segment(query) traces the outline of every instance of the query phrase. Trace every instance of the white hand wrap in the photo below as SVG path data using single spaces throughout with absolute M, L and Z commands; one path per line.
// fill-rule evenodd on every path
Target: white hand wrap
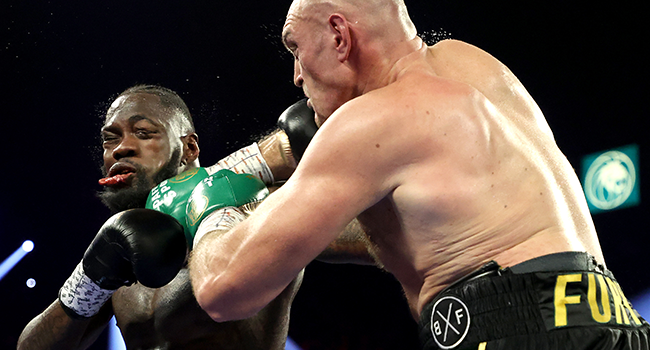
M 196 245 L 203 237 L 207 233 L 218 230 L 223 231 L 227 231 L 234 227 L 238 223 L 243 221 L 248 215 L 241 209 L 234 207 L 225 207 L 211 213 L 200 223 L 193 241 L 193 246 L 196 247 Z
M 250 174 L 258 178 L 268 185 L 274 183 L 274 178 L 270 169 L 262 155 L 261 151 L 257 143 L 254 143 L 231 154 L 214 165 L 206 168 L 207 173 L 211 175 L 222 169 L 227 169 L 239 174 L 243 173 Z
M 82 263 L 80 262 L 77 266 L 72 274 L 66 281 L 59 291 L 59 299 L 63 305 L 71 310 L 79 316 L 90 317 L 98 313 L 103 304 L 109 299 L 115 290 L 110 290 L 102 289 L 84 274 Z

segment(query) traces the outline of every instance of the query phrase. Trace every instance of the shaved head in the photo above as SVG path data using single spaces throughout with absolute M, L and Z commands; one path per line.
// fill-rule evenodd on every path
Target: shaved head
M 345 16 L 348 21 L 364 28 L 369 31 L 374 35 L 379 35 L 391 33 L 398 33 L 405 36 L 410 39 L 417 35 L 417 31 L 410 18 L 405 4 L 403 0 L 294 0 L 290 8 L 287 17 L 293 16 L 297 19 L 302 18 L 317 18 L 322 21 L 327 21 L 330 14 L 339 13 Z
M 315 112 L 317 125 L 322 125 L 334 111 L 347 102 L 365 93 L 383 85 L 393 64 L 406 54 L 423 46 L 409 15 L 403 0 L 295 0 L 289 9 L 283 29 L 282 40 L 287 48 L 294 56 L 294 84 L 303 89 Z

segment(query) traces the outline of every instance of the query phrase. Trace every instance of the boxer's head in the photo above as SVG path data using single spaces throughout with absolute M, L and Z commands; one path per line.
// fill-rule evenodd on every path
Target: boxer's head
M 131 208 L 144 207 L 149 191 L 160 182 L 190 168 L 199 166 L 198 159 L 198 137 L 195 132 L 191 116 L 187 107 L 181 98 L 171 90 L 159 86 L 139 85 L 126 90 L 115 99 L 108 110 L 101 133 L 103 152 L 103 163 L 102 170 L 104 177 L 100 182 L 106 187 L 99 194 L 102 201 L 113 211 L 120 211 Z
M 316 114 L 316 121 L 319 126 L 337 109 L 346 102 L 384 84 L 383 80 L 388 71 L 382 72 L 382 65 L 387 65 L 396 60 L 402 52 L 393 52 L 396 47 L 417 37 L 417 32 L 409 16 L 403 0 L 294 0 L 288 12 L 282 34 L 283 43 L 294 56 L 294 83 L 303 90 Z

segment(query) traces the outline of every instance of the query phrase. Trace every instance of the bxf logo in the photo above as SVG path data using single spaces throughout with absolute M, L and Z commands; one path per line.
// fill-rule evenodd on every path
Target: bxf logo
M 468 332 L 470 324 L 470 315 L 467 306 L 458 298 L 451 296 L 446 296 L 441 298 L 434 304 L 431 317 L 431 329 L 434 340 L 441 349 L 450 349 L 459 345 L 464 339 Z

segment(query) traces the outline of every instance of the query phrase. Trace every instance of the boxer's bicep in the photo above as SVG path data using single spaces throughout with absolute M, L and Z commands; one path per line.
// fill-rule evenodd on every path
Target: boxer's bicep
M 277 296 L 300 272 L 305 266 L 319 255 L 345 228 L 356 216 L 383 198 L 392 189 L 385 179 L 390 175 L 390 159 L 379 158 L 373 131 L 363 126 L 356 128 L 348 128 L 345 133 L 332 128 L 328 131 L 321 128 L 312 141 L 294 174 L 281 188 L 266 198 L 252 215 L 233 229 L 217 237 L 206 236 L 196 250 L 189 268 L 194 275 L 192 281 L 197 299 L 203 308 L 218 322 L 248 317 L 254 314 Z M 359 129 L 363 129 L 365 134 L 359 135 Z

